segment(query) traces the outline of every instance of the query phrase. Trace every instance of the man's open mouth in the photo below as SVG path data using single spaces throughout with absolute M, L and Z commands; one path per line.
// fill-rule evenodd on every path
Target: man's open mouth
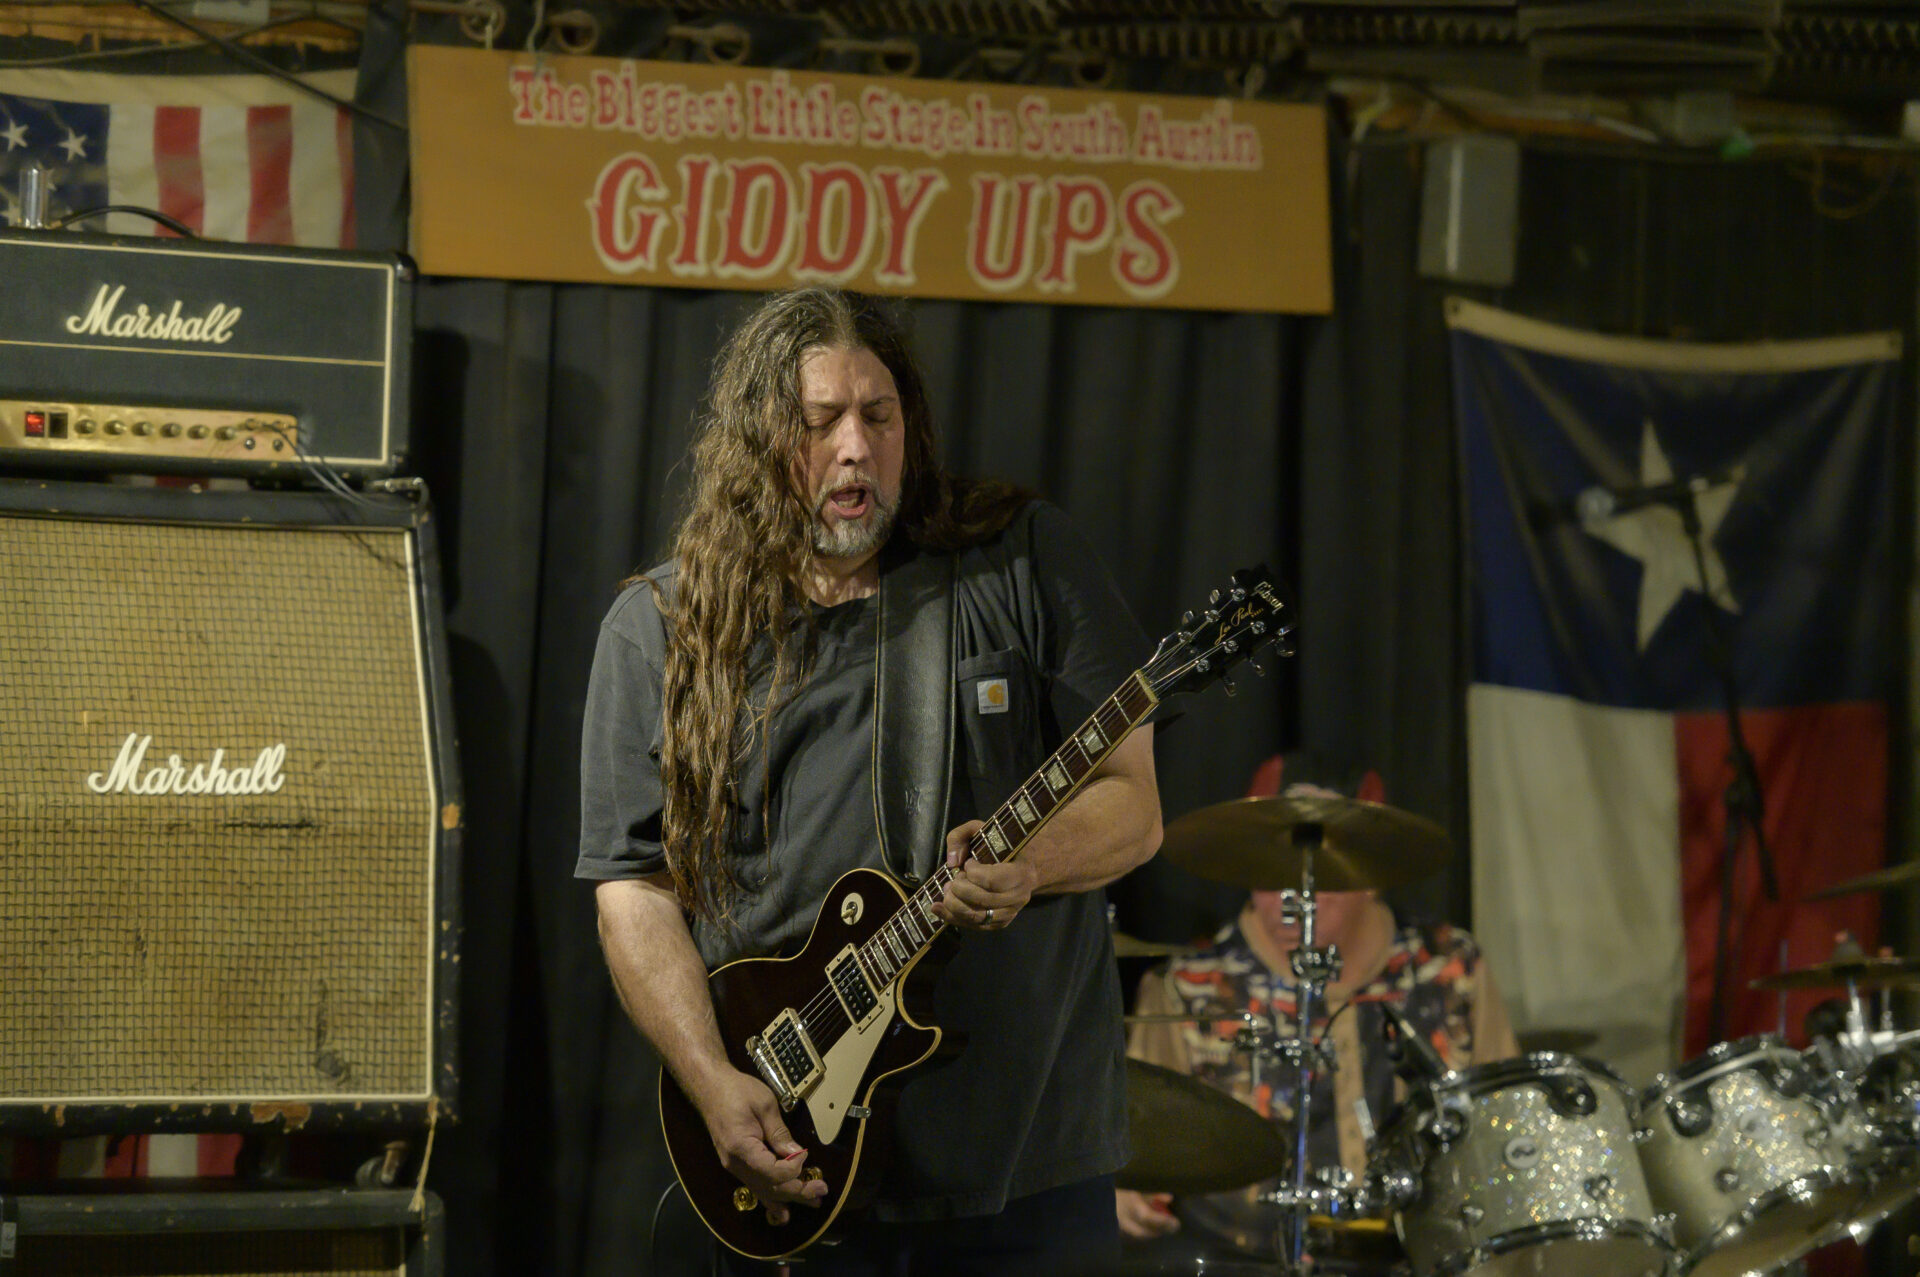
M 865 484 L 856 484 L 837 489 L 829 494 L 827 504 L 834 512 L 844 518 L 858 518 L 867 512 L 870 502 L 870 490 Z

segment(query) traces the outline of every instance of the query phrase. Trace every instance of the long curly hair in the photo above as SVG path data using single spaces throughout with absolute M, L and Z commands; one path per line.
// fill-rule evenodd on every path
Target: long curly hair
M 795 464 L 807 439 L 799 385 L 802 361 L 817 348 L 865 349 L 886 365 L 898 390 L 904 430 L 904 459 L 895 530 L 921 548 L 943 552 L 974 544 L 1002 530 L 1032 495 L 1003 482 L 959 481 L 941 467 L 924 385 L 897 312 L 875 298 L 827 288 L 804 288 L 771 296 L 736 328 L 720 349 L 691 450 L 692 491 L 672 547 L 678 570 L 671 598 L 660 600 L 670 631 L 663 678 L 663 839 L 676 892 L 687 912 L 714 924 L 726 923 L 741 885 L 726 851 L 736 836 L 740 766 L 754 747 L 766 747 L 768 722 L 786 694 L 809 673 L 814 624 L 800 583 L 812 563 L 814 513 Z M 756 672 L 772 665 L 767 701 L 755 708 L 748 695 Z

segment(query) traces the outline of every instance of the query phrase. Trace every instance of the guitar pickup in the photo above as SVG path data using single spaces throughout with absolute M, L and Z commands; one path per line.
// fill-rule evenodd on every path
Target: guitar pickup
M 783 1110 L 789 1109 L 807 1094 L 823 1073 L 821 1058 L 795 1011 L 789 1008 L 779 1013 L 763 1032 L 747 1041 L 746 1049 L 758 1072 L 775 1095 Z
M 857 1028 L 862 1028 L 885 1009 L 869 982 L 858 960 L 855 948 L 850 944 L 828 962 L 827 971 L 830 985 L 852 1024 Z

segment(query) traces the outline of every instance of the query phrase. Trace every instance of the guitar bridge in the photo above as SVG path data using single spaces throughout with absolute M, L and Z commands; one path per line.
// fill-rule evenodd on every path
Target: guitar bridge
M 763 1080 L 773 1092 L 783 1111 L 789 1109 L 805 1095 L 822 1075 L 822 1060 L 795 1012 L 790 1008 L 782 1011 L 765 1030 L 747 1041 L 746 1050 Z

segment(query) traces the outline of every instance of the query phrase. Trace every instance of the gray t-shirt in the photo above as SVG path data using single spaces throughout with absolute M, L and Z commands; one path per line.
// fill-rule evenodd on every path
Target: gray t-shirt
M 874 1214 L 882 1218 L 919 1219 L 994 1213 L 1007 1200 L 1117 1169 L 1127 1161 L 1121 999 L 1101 892 L 1037 897 L 1006 931 L 965 935 L 935 988 L 935 1019 L 967 1041 L 957 1058 L 916 1072 L 900 1096 L 893 1158 Z M 959 553 L 955 605 L 955 766 L 948 826 L 991 813 L 1150 653 L 1098 557 L 1056 508 L 1036 502 L 993 540 Z M 735 848 L 742 890 L 727 930 L 696 921 L 693 935 L 709 968 L 741 956 L 798 949 L 833 881 L 853 867 L 883 868 L 874 813 L 872 773 L 876 601 L 869 598 L 814 612 L 818 636 L 810 678 L 774 715 L 767 749 L 756 744 L 743 761 Z M 603 623 L 584 717 L 582 845 L 576 875 L 595 881 L 660 872 L 660 685 L 667 635 L 650 586 L 641 582 L 620 595 Z M 674 572 L 669 564 L 648 575 L 670 597 Z M 940 849 L 920 848 L 915 857 L 923 873 Z

